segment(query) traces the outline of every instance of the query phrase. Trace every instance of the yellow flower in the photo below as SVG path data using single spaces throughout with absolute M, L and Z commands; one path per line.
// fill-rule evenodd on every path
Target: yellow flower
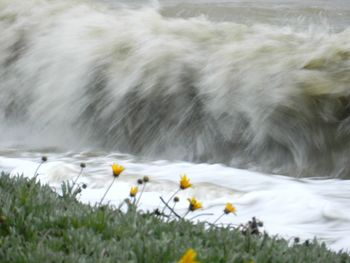
M 233 213 L 237 212 L 236 211 L 235 205 L 234 207 L 232 203 L 227 203 L 225 207 L 224 212 L 226 214 Z
M 188 188 L 193 186 L 191 185 L 193 184 L 191 184 L 189 179 L 185 173 L 181 178 L 180 183 L 180 188 L 183 190 Z
M 138 192 L 138 187 L 137 186 L 133 186 L 132 188 L 131 186 L 130 193 L 130 197 L 135 197 Z
M 197 200 L 196 198 L 192 197 L 192 199 L 188 199 L 189 203 L 190 201 L 189 209 L 190 211 L 194 211 L 198 209 L 202 208 L 202 203 Z
M 182 257 L 178 263 L 198 263 L 200 262 L 196 260 L 196 257 L 197 253 L 192 249 L 188 249 L 184 255 Z
M 116 177 L 117 177 L 126 169 L 121 165 L 120 165 L 113 163 L 112 168 L 113 172 L 113 176 Z

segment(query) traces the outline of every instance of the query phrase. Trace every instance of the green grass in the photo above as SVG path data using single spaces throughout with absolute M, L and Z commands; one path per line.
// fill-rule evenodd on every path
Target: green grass
M 337 253 L 327 250 L 325 246 L 314 241 L 307 244 L 296 244 L 292 246 L 287 246 L 287 241 L 273 237 L 249 235 L 244 235 L 238 231 L 227 228 L 209 227 L 199 223 L 195 225 L 187 221 L 174 221 L 166 223 L 159 218 L 149 213 L 141 214 L 131 207 L 127 213 L 104 206 L 99 208 L 79 203 L 71 196 L 59 197 L 47 186 L 41 186 L 34 181 L 22 177 L 11 178 L 3 173 L 0 177 L 0 262 L 75 262 L 154 262 L 158 263 L 169 262 L 177 262 L 188 248 L 196 249 L 199 262 L 248 262 L 252 261 L 260 263 L 283 262 L 324 263 L 337 262 L 350 262 L 350 256 L 345 253 Z

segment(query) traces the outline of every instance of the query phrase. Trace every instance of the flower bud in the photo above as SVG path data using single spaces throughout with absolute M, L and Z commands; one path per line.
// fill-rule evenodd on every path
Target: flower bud
M 146 183 L 150 181 L 148 180 L 150 180 L 148 176 L 144 176 L 143 179 L 143 181 Z
M 129 195 L 131 196 L 129 197 L 135 197 L 138 192 L 138 187 L 134 186 L 132 187 L 131 187 Z
M 137 182 L 140 186 L 141 185 L 143 184 L 143 180 L 142 179 L 138 179 Z

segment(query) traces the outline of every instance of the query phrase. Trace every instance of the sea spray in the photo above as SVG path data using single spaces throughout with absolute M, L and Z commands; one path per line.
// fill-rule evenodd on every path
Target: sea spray
M 12 133 L 7 131 L 13 127 L 22 131 L 21 144 L 39 142 L 47 145 L 65 147 L 93 146 L 157 158 L 179 159 L 200 162 L 219 162 L 240 167 L 247 167 L 263 171 L 306 176 L 310 175 L 350 177 L 348 160 L 350 135 L 349 106 L 350 62 L 350 29 L 338 33 L 301 31 L 292 28 L 267 25 L 246 25 L 230 22 L 215 23 L 203 18 L 183 19 L 165 18 L 155 9 L 119 9 L 107 10 L 101 6 L 82 1 L 24 1 L 0 1 L 0 27 L 2 34 L 0 42 L 0 131 L 10 141 Z

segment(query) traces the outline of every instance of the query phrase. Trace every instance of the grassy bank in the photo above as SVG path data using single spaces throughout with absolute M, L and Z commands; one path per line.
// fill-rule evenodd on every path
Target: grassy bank
M 193 248 L 198 254 L 197 259 L 201 262 L 270 262 L 326 262 L 350 262 L 350 255 L 343 253 L 336 253 L 328 250 L 322 245 L 312 242 L 287 246 L 287 241 L 266 236 L 244 235 L 238 231 L 227 228 L 207 227 L 203 224 L 194 225 L 187 221 L 180 220 L 166 223 L 152 214 L 141 214 L 132 209 L 125 213 L 105 207 L 93 207 L 79 203 L 71 196 L 59 197 L 47 186 L 41 186 L 33 180 L 19 177 L 11 179 L 3 173 L 0 177 L 0 262 L 7 262 L 119 262 L 177 262 L 189 248 Z

